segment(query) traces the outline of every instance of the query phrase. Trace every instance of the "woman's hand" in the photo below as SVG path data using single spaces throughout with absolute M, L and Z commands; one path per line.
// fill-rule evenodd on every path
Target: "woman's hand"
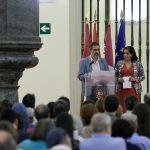
M 121 77 L 119 80 L 120 83 L 123 83 L 124 81 L 123 77 L 122 79 Z
M 137 80 L 133 77 L 131 75 L 129 78 L 129 81 L 134 82 Z

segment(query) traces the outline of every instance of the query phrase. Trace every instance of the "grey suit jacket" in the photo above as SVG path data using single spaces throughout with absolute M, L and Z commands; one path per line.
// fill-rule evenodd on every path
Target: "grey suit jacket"
M 79 66 L 79 71 L 78 76 L 79 80 L 83 81 L 86 79 L 84 77 L 86 73 L 91 72 L 92 72 L 91 57 L 90 56 L 82 59 L 81 60 Z M 104 58 L 100 58 L 99 61 L 100 70 L 107 71 L 109 71 L 109 68 L 105 59 Z

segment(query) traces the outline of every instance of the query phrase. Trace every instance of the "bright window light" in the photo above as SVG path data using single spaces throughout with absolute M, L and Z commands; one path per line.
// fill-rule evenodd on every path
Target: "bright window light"
M 125 0 L 125 19 L 126 21 L 130 21 L 131 19 L 131 0 Z M 137 0 L 133 0 L 133 19 L 134 21 L 138 21 L 139 19 L 139 1 Z M 141 0 L 141 20 L 146 20 L 146 16 L 147 4 L 146 0 Z M 110 3 L 110 18 L 113 20 L 115 20 L 115 6 L 116 0 L 111 0 Z M 122 9 L 123 11 L 123 0 L 118 0 L 118 9 L 117 7 L 118 15 L 117 13 L 118 17 L 118 20 L 120 20 L 120 14 Z

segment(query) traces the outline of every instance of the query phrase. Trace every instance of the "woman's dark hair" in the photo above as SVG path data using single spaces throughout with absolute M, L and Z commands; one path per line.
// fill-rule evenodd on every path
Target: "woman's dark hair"
M 149 139 L 150 137 L 150 109 L 148 105 L 146 104 L 140 103 L 138 104 L 134 107 L 133 112 L 137 117 L 138 119 L 138 125 L 137 132 L 139 135 L 143 135 L 148 137 Z
M 138 56 L 137 58 L 136 53 L 134 47 L 130 46 L 126 46 L 123 50 L 123 54 L 125 50 L 128 50 L 131 55 L 133 55 L 131 58 L 132 63 L 133 61 L 137 61 L 138 60 Z
M 31 135 L 30 139 L 35 141 L 38 140 L 46 140 L 46 139 L 48 132 L 54 128 L 54 122 L 50 119 L 40 119 L 37 123 L 33 132 Z

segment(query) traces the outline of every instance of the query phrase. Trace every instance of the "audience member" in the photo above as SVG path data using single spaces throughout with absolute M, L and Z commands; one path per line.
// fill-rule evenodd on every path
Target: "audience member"
M 118 108 L 119 104 L 118 97 L 115 95 L 108 95 L 105 99 L 104 103 L 104 107 L 105 113 L 109 115 L 111 118 L 112 123 L 114 121 L 119 117 L 116 116 L 116 112 Z
M 91 100 L 88 100 L 84 102 L 82 106 L 81 113 L 81 115 L 80 113 L 84 126 L 90 125 L 90 122 L 92 117 L 95 113 L 96 111 L 95 106 L 95 102 Z
M 66 104 L 67 110 L 68 113 L 70 110 L 70 102 L 69 98 L 65 97 L 66 96 L 62 96 L 60 97 L 59 97 L 58 101 L 62 101 Z
M 28 135 L 27 130 L 30 126 L 29 119 L 27 113 L 26 106 L 25 108 L 24 104 L 20 103 L 15 103 L 17 104 L 14 104 L 12 108 L 15 112 L 19 114 L 18 117 L 18 121 L 19 119 L 18 124 L 18 129 L 19 137 L 18 141 L 19 143 L 25 139 L 27 139 L 29 137 L 29 133 Z
M 0 131 L 2 131 L 2 130 L 10 133 L 15 141 L 16 143 L 18 140 L 18 134 L 16 130 L 10 122 L 6 121 L 0 121 Z M 0 150 L 1 150 L 1 149 L 0 148 Z
M 0 112 L 5 111 L 3 110 L 11 109 L 12 108 L 12 104 L 7 100 L 2 100 L 0 103 Z
M 18 127 L 18 114 L 14 111 L 10 109 L 6 110 L 1 113 L 0 120 L 10 121 L 8 122 L 12 123 L 13 126 L 17 131 Z
M 91 138 L 85 139 L 81 142 L 80 146 L 80 150 L 112 150 L 120 150 L 120 146 L 121 146 L 121 150 L 126 150 L 126 146 L 124 140 L 121 138 L 117 138 L 111 137 L 111 118 L 106 114 L 98 113 L 94 115 L 91 121 L 91 125 L 93 130 L 93 134 Z
M 126 142 L 127 150 L 141 150 L 141 148 L 137 145 L 129 142 L 126 140 L 132 136 L 134 132 L 134 128 L 132 127 L 128 121 L 122 119 L 118 119 L 116 120 L 115 120 L 112 126 L 112 136 L 115 137 L 120 137 L 124 138 Z
M 73 119 L 71 115 L 66 112 L 62 112 L 64 113 L 59 114 L 56 118 L 55 124 L 57 128 L 58 127 L 65 129 L 66 133 L 67 132 L 71 139 L 72 145 L 73 150 L 78 150 L 78 141 L 74 140 L 73 135 L 74 128 Z
M 27 93 L 29 94 L 26 94 L 23 98 L 22 102 L 25 106 L 26 107 L 28 108 L 29 107 L 34 109 L 35 107 L 35 95 L 33 94 Z
M 47 106 L 49 109 L 49 117 L 53 119 L 55 118 L 55 102 L 49 102 L 47 105 Z
M 143 104 L 141 103 L 139 104 L 138 104 L 134 107 L 133 112 L 136 116 L 137 114 L 138 121 L 138 125 L 137 132 L 139 135 L 148 136 L 146 137 L 150 138 L 150 109 L 148 105 L 147 104 Z
M 144 95 L 144 103 L 148 105 L 150 109 L 150 93 L 148 93 Z
M 134 130 L 134 132 L 131 137 L 126 140 L 129 142 L 137 145 L 143 150 L 149 150 L 150 146 L 150 139 L 146 138 L 148 137 L 138 135 L 137 132 L 138 125 L 137 116 L 135 114 L 129 113 L 128 114 L 121 116 L 121 118 L 128 121 L 133 128 Z
M 138 102 L 138 98 L 135 96 L 127 96 L 125 99 L 125 106 L 127 111 L 126 111 L 123 115 L 127 113 L 131 113 L 133 109 Z
M 150 100 L 150 93 L 146 93 L 144 96 L 144 102 L 145 104 L 147 100 Z
M 0 130 L 0 150 L 17 150 L 16 146 L 16 142 L 15 141 L 10 133 L 6 131 Z
M 50 117 L 49 116 L 49 110 L 47 106 L 43 104 L 39 104 L 35 109 L 35 118 L 38 120 L 46 118 Z
M 52 149 L 54 146 L 59 145 L 63 145 L 67 146 L 71 148 L 72 146 L 70 137 L 67 133 L 63 128 L 55 128 L 48 133 L 46 141 L 48 148 Z
M 24 150 L 48 150 L 48 149 L 46 145 L 46 139 L 48 132 L 52 130 L 54 128 L 54 124 L 52 120 L 48 119 L 40 119 L 37 123 L 33 132 L 30 138 L 30 139 L 25 140 L 18 145 L 18 147 Z
M 57 100 L 55 103 L 55 117 L 56 117 L 63 112 L 68 112 L 68 109 L 66 105 L 67 105 L 65 101 Z

